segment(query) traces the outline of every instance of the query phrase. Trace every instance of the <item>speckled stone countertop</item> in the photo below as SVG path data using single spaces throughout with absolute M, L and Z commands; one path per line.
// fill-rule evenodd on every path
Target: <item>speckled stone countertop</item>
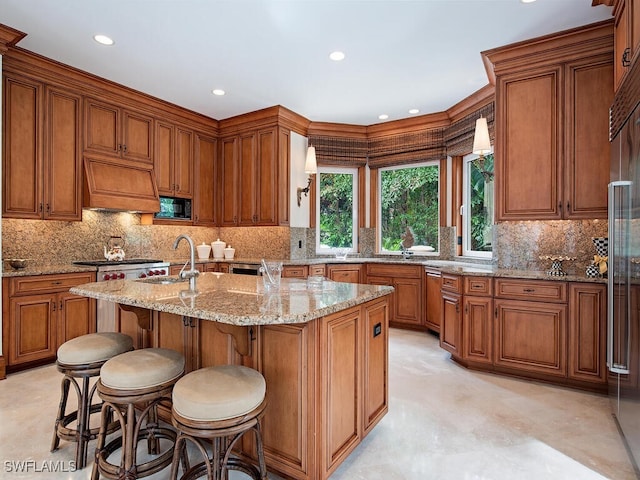
M 492 276 L 493 277 L 531 279 L 539 280 L 601 283 L 607 283 L 606 278 L 588 277 L 583 274 L 571 274 L 564 276 L 552 276 L 543 271 L 531 270 L 499 269 L 493 266 L 479 263 L 467 263 L 456 260 L 439 260 L 426 257 L 413 257 L 407 260 L 403 259 L 399 256 L 361 257 L 353 256 L 343 260 L 332 257 L 314 258 L 310 259 L 282 260 L 284 265 L 346 264 L 387 263 L 401 265 L 418 265 L 439 270 L 446 273 L 461 275 Z M 28 267 L 24 269 L 15 270 L 5 264 L 2 276 L 7 277 L 96 271 L 96 267 L 67 264 Z M 257 258 L 238 258 L 230 260 L 219 260 L 211 258 L 202 260 L 196 260 L 197 263 L 230 263 L 259 264 L 261 259 Z M 171 265 L 183 265 L 188 260 L 183 258 L 166 259 Z
M 149 283 L 143 280 L 116 280 L 79 285 L 70 289 L 70 293 L 138 307 L 241 326 L 257 325 L 304 323 L 392 293 L 394 287 L 341 283 L 325 280 L 320 288 L 308 288 L 306 281 L 297 279 L 282 279 L 280 291 L 272 293 L 264 291 L 261 277 L 215 273 L 201 273 L 197 280 L 197 295 L 188 290 L 188 281 L 165 284 Z M 159 276 L 149 281 L 162 280 Z

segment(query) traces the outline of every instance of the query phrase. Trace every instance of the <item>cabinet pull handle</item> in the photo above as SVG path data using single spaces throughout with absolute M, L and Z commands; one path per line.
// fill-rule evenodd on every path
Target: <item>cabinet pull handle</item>
M 41 202 L 39 205 L 39 212 L 43 212 L 43 205 Z
M 526 293 L 531 293 L 535 292 L 535 289 L 531 288 L 525 288 L 523 291 Z
M 558 205 L 558 208 L 561 212 L 562 210 L 562 205 L 561 201 Z
M 123 153 L 126 154 L 127 154 L 127 147 L 126 145 L 122 145 L 123 149 Z
M 52 312 L 56 312 L 56 309 L 57 305 L 55 301 L 52 304 Z
M 59 310 L 62 311 L 63 309 L 63 302 L 62 300 L 60 301 Z
M 48 202 L 46 205 L 46 213 L 49 214 L 50 212 L 50 205 Z
M 468 308 L 468 304 L 466 304 L 464 310 L 465 314 L 467 314 L 469 310 Z
M 52 280 L 51 285 L 61 285 L 62 283 L 62 281 L 53 281 Z
M 570 202 L 567 202 L 567 212 L 571 211 L 570 210 Z
M 459 304 L 460 303 L 456 302 L 456 307 L 455 309 L 456 313 L 459 313 Z
M 498 307 L 495 307 L 494 311 L 494 315 L 496 319 L 498 316 Z
M 623 51 L 621 62 L 623 67 L 628 67 L 631 65 L 631 61 L 629 59 L 630 52 L 630 48 L 628 47 Z

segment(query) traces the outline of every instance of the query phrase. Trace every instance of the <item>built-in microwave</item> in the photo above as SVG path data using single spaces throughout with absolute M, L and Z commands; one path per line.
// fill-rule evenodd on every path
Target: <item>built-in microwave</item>
M 166 197 L 160 196 L 160 211 L 154 214 L 154 218 L 162 219 L 185 220 L 191 220 L 192 218 L 191 199 L 171 197 Z

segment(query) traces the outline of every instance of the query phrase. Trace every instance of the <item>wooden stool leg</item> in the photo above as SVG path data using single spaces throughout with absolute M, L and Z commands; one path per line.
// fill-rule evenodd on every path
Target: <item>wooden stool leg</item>
M 76 465 L 79 470 L 86 466 L 88 444 L 91 436 L 89 429 L 89 425 L 91 400 L 89 385 L 90 378 L 86 375 L 83 379 L 83 384 L 81 394 L 78 400 L 77 436 L 76 459 Z
M 109 418 L 111 418 L 111 405 L 104 403 L 101 410 L 101 415 L 100 428 L 97 439 L 97 443 L 95 453 L 94 463 L 92 471 L 91 480 L 99 480 L 99 472 L 98 468 L 99 464 L 101 451 L 103 450 L 106 442 L 107 430 L 109 423 Z
M 254 430 L 255 434 L 256 445 L 258 461 L 258 466 L 260 474 L 262 480 L 267 480 L 267 473 L 266 464 L 264 456 L 263 446 L 262 439 L 260 423 L 258 422 L 256 425 Z
M 61 383 L 61 395 L 58 412 L 54 427 L 54 432 L 50 451 L 52 452 L 58 449 L 60 441 L 58 434 L 58 428 L 60 423 L 65 415 L 66 408 L 70 384 L 70 379 L 66 376 L 64 376 Z
M 135 471 L 136 465 L 136 455 L 137 441 L 135 431 L 136 433 L 136 419 L 135 406 L 132 402 L 127 405 L 126 424 L 123 434 L 122 457 L 123 470 L 120 474 L 121 478 L 137 478 L 137 475 Z

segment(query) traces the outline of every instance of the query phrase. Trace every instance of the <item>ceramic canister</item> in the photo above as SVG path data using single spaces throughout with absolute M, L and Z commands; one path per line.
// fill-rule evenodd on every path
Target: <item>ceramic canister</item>
M 226 246 L 226 243 L 222 241 L 221 242 L 219 237 L 217 241 L 211 243 L 211 244 L 213 251 L 213 258 L 218 259 L 223 259 L 224 257 L 224 250 Z

